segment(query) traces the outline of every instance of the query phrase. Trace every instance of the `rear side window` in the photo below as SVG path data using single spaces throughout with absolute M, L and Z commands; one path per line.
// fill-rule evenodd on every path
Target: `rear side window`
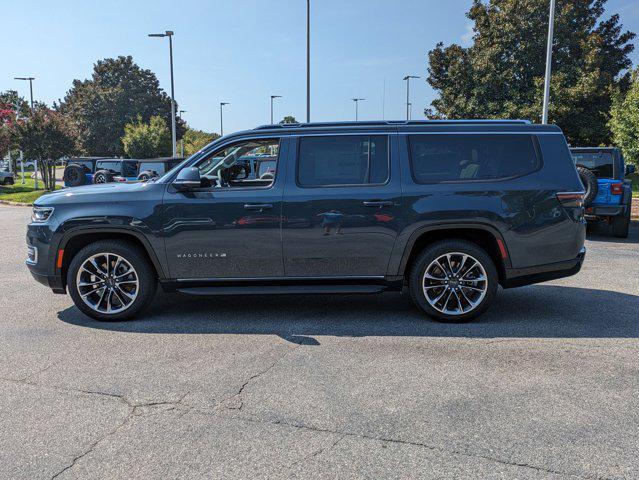
M 409 140 L 412 174 L 416 183 L 422 184 L 448 182 L 492 180 L 521 176 L 537 170 L 541 164 L 532 135 L 483 135 L 473 134 L 465 135 L 427 134 L 427 135 L 409 135 Z
M 298 185 L 305 187 L 348 185 L 383 184 L 389 179 L 389 172 L 388 138 L 384 135 L 373 136 L 363 135 L 333 136 L 304 137 L 300 139 L 297 173 Z
M 601 153 L 590 153 L 574 152 L 571 154 L 576 165 L 582 165 L 590 170 L 599 178 L 613 178 L 613 168 L 614 162 L 612 153 L 603 152 Z

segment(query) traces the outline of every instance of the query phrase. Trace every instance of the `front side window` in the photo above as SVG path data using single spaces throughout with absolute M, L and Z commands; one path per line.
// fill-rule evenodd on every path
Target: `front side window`
M 416 183 L 424 184 L 446 182 L 475 181 L 511 178 L 531 173 L 540 167 L 540 161 L 531 135 L 503 134 L 505 135 L 449 134 L 409 135 L 410 154 L 412 174 Z
M 389 177 L 388 137 L 384 135 L 372 136 L 362 135 L 330 136 L 304 137 L 300 139 L 297 172 L 299 186 L 308 187 L 351 185 L 380 184 L 386 183 Z
M 267 187 L 272 185 L 276 175 L 279 150 L 279 139 L 257 139 L 240 142 L 214 152 L 204 158 L 196 164 L 205 183 L 215 188 Z M 259 168 L 264 155 L 268 155 L 271 165 L 266 171 Z

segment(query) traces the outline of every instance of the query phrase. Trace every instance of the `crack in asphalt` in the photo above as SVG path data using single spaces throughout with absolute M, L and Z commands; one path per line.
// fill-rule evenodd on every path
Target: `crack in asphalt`
M 569 477 L 574 477 L 586 480 L 612 480 L 608 477 L 594 475 L 559 471 L 544 467 L 520 462 L 509 461 L 495 457 L 453 449 L 447 449 L 419 442 L 385 437 L 378 437 L 370 435 L 338 430 L 316 427 L 298 423 L 293 423 L 282 420 L 277 420 L 273 421 L 255 417 L 252 418 L 243 416 L 230 417 L 224 416 L 227 418 L 255 423 L 287 426 L 313 432 L 337 435 L 341 437 L 333 444 L 328 449 L 332 448 L 343 439 L 347 437 L 365 440 L 377 441 L 387 443 L 424 448 L 439 453 L 450 454 L 489 461 L 508 466 L 524 468 L 546 473 Z M 314 455 L 307 456 L 308 459 L 320 454 L 322 449 Z M 202 413 L 212 415 L 208 412 L 199 412 Z M 294 462 L 292 466 L 299 462 Z
M 306 455 L 299 459 L 293 462 L 289 467 L 290 468 L 307 461 L 310 459 L 314 458 L 321 454 L 330 450 L 336 446 L 340 441 L 346 437 L 346 435 L 341 435 L 334 441 L 329 445 L 316 450 L 307 455 Z

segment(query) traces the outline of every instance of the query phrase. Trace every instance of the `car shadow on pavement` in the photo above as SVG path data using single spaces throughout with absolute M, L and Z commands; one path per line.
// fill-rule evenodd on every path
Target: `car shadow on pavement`
M 613 235 L 610 226 L 605 224 L 592 224 L 588 226 L 587 240 L 595 242 L 600 242 L 622 244 L 639 244 L 639 221 L 632 221 L 630 225 L 630 229 L 628 238 L 618 238 Z
M 153 305 L 138 319 L 127 322 L 97 322 L 85 316 L 74 306 L 64 310 L 57 315 L 64 322 L 82 327 L 131 333 L 275 335 L 292 342 L 313 345 L 321 344 L 315 337 L 332 336 L 344 337 L 395 336 L 485 338 L 639 338 L 639 296 L 611 291 L 550 285 L 536 285 L 517 289 L 500 291 L 494 306 L 479 319 L 471 323 L 445 324 L 432 321 L 415 308 L 407 295 L 388 293 L 380 295 L 310 296 L 195 297 L 176 294 L 158 295 Z

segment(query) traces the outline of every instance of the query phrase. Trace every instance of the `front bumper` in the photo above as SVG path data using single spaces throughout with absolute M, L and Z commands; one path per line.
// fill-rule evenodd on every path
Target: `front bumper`
M 523 286 L 571 276 L 577 274 L 580 270 L 584 262 L 586 251 L 585 247 L 582 247 L 577 257 L 571 260 L 520 269 L 511 268 L 505 270 L 505 277 L 502 283 L 503 288 L 510 288 Z
M 34 279 L 38 282 L 52 289 L 53 292 L 57 294 L 66 294 L 66 288 L 62 283 L 60 275 L 46 275 L 34 272 L 30 265 L 26 264 L 29 266 L 30 272 Z

